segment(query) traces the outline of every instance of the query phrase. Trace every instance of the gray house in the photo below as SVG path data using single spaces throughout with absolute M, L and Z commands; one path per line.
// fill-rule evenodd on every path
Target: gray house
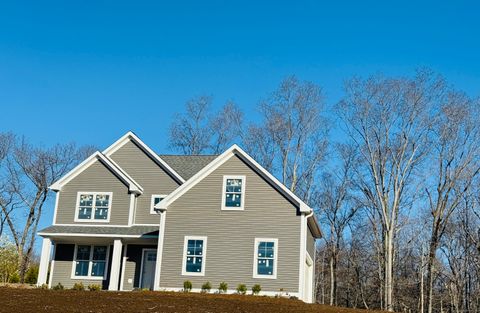
M 138 288 L 148 288 L 154 290 L 181 290 L 186 279 L 193 283 L 193 291 L 198 291 L 203 283 L 209 281 L 214 288 L 224 281 L 229 285 L 228 293 L 233 293 L 238 284 L 245 284 L 249 287 L 260 283 L 264 295 L 287 294 L 296 296 L 306 302 L 313 302 L 315 239 L 321 236 L 320 229 L 310 207 L 289 190 L 240 148 L 236 144 L 220 155 L 157 155 L 133 133 L 129 132 L 105 150 L 95 153 L 50 187 L 56 194 L 53 225 L 38 232 L 43 239 L 38 285 L 47 284 L 51 287 L 60 283 L 68 288 L 77 283 L 102 285 L 103 289 L 128 291 Z

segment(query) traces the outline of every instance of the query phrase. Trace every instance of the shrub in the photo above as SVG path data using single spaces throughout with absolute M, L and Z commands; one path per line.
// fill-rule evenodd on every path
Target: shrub
M 252 288 L 252 293 L 253 295 L 257 295 L 259 294 L 261 290 L 261 286 L 259 284 L 255 284 Z
M 74 290 L 81 291 L 85 290 L 85 288 L 83 284 L 84 283 L 79 282 L 81 283 L 75 283 L 71 289 Z
M 245 295 L 247 291 L 247 288 L 245 284 L 239 284 L 236 289 L 237 293 L 240 294 Z
M 29 267 L 25 275 L 25 283 L 30 284 L 36 284 L 37 282 L 39 267 L 37 266 L 31 266 L 33 267 Z
M 201 291 L 205 293 L 209 293 L 212 287 L 210 282 L 206 281 L 208 282 L 204 283 L 201 287 Z
M 224 282 L 221 282 L 219 285 L 218 289 L 219 293 L 226 293 L 228 288 L 228 284 Z
M 12 274 L 11 274 L 8 280 L 9 283 L 19 283 L 20 279 L 20 278 L 17 272 L 16 272 Z
M 91 291 L 99 291 L 103 288 L 99 285 L 97 284 L 92 284 L 88 285 L 88 290 Z
M 184 281 L 183 286 L 184 293 L 185 292 L 190 292 L 192 288 L 192 284 L 191 281 L 188 280 Z
M 45 290 L 49 289 L 48 284 L 41 284 L 43 285 L 36 287 L 39 289 Z
M 64 286 L 60 283 L 59 283 L 55 286 L 51 288 L 54 290 L 63 290 L 64 288 Z

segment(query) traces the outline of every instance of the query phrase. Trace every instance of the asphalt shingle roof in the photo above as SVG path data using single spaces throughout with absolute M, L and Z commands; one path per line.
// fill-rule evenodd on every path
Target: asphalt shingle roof
M 43 229 L 38 232 L 41 234 L 47 234 L 51 235 L 58 234 L 90 234 L 113 235 L 124 235 L 128 236 L 151 237 L 158 237 L 159 226 L 151 225 L 153 226 L 144 226 L 118 227 L 92 226 L 76 226 L 70 225 L 66 226 L 60 225 L 54 225 Z
M 170 166 L 180 175 L 186 180 L 187 180 L 193 176 L 208 164 L 215 159 L 219 155 L 158 155 L 162 159 Z

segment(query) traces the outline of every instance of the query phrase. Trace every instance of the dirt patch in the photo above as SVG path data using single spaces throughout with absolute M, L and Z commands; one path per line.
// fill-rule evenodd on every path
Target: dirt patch
M 225 312 L 232 313 L 245 313 L 249 312 L 262 313 L 305 313 L 310 312 L 333 313 L 357 313 L 361 310 L 356 310 L 320 305 L 306 304 L 298 300 L 284 299 L 256 296 L 227 295 L 160 292 L 111 292 L 103 291 L 99 292 L 64 290 L 60 291 L 33 289 L 24 289 L 0 287 L 0 312 L 28 313 L 32 312 L 67 313 L 87 313 L 91 312 L 100 313 L 120 312 L 179 313 L 221 313 Z

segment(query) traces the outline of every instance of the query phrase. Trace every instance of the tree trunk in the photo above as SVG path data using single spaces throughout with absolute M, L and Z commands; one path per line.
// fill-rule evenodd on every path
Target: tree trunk
M 428 259 L 427 260 L 427 306 L 428 304 L 427 312 L 432 313 L 433 309 L 433 289 L 434 277 L 433 273 L 435 269 L 434 268 L 434 263 L 436 256 L 436 251 L 438 247 L 438 241 L 439 239 L 438 234 L 439 230 L 438 225 L 435 218 L 434 222 L 430 242 Z
M 385 231 L 385 284 L 384 288 L 385 308 L 388 311 L 393 311 L 393 251 L 393 233 L 392 229 Z

